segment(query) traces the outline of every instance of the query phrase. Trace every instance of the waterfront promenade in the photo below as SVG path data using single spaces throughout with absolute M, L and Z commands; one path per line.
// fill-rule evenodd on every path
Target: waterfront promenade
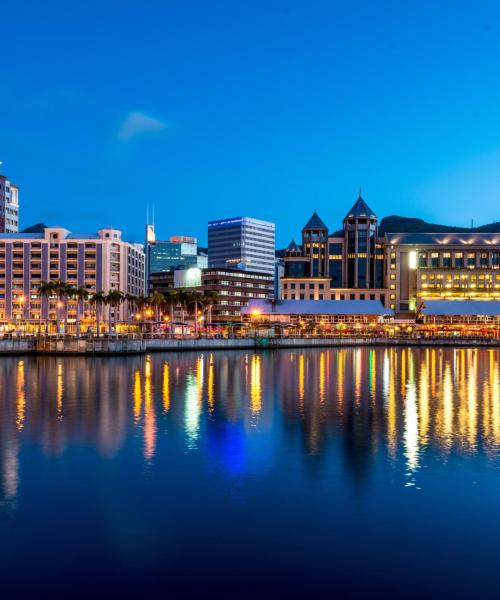
M 15 337 L 8 339 L 0 339 L 0 355 L 50 354 L 65 355 L 119 355 L 142 354 L 152 352 L 174 352 L 196 350 L 279 349 L 294 348 L 308 348 L 358 346 L 373 347 L 396 346 L 414 346 L 491 347 L 500 347 L 500 339 L 471 337 L 428 337 L 424 338 L 410 337 L 337 336 L 333 337 L 283 337 L 211 338 L 195 338 L 173 339 L 162 337 L 136 336 L 115 336 L 85 337 L 66 336 L 30 337 Z

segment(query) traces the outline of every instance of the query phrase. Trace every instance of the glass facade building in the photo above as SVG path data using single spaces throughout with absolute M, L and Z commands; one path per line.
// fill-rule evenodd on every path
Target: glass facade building
M 267 273 L 274 277 L 275 269 L 275 224 L 247 217 L 235 217 L 235 218 L 212 221 L 208 223 L 208 266 L 212 268 L 241 267 L 259 273 Z

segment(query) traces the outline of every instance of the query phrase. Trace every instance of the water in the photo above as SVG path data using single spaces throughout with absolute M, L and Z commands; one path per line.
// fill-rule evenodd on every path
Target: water
M 171 597 L 368 597 L 500 597 L 500 350 L 487 349 L 363 349 L 165 354 L 122 358 L 72 358 L 38 357 L 0 358 L 0 597 L 73 597 Z

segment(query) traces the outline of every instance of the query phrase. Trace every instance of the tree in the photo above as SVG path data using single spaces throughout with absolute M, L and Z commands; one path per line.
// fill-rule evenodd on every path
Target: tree
M 64 282 L 60 282 L 62 283 L 61 288 L 61 296 L 64 302 L 64 332 L 66 336 L 68 333 L 68 300 L 76 298 L 75 297 L 76 288 L 72 285 Z
M 181 320 L 183 325 L 184 325 L 185 319 L 185 311 L 186 311 L 190 293 L 189 292 L 188 290 L 184 289 L 180 289 L 178 292 L 177 301 L 178 299 L 178 307 L 180 308 L 181 314 Z
M 203 293 L 196 290 L 189 293 L 187 300 L 187 305 L 193 307 L 194 311 L 194 330 L 195 336 L 198 336 L 199 325 L 198 314 L 198 308 L 203 305 L 204 297 Z
M 82 304 L 84 308 L 85 301 L 87 301 L 89 297 L 89 292 L 84 286 L 80 286 L 74 290 L 74 296 L 76 299 L 77 303 L 76 326 L 76 330 L 77 336 L 80 336 L 81 330 L 81 326 L 80 319 L 81 321 Z
M 204 302 L 207 312 L 207 326 L 211 326 L 212 322 L 212 309 L 213 305 L 217 303 L 219 297 L 219 293 L 215 290 L 208 290 L 204 292 Z
M 166 308 L 167 306 L 169 310 L 169 336 L 173 337 L 174 310 L 179 303 L 179 293 L 176 289 L 172 289 L 167 292 L 164 296 Z
M 161 314 L 161 309 L 165 302 L 165 296 L 161 293 L 155 290 L 152 294 L 148 299 L 148 303 L 154 310 L 156 323 L 160 322 Z
M 114 309 L 114 317 L 112 320 L 110 314 L 109 321 L 109 330 L 111 330 L 111 326 L 113 322 L 116 332 L 117 314 L 117 310 L 121 304 L 124 300 L 124 295 L 121 291 L 117 290 L 110 290 L 106 297 L 106 301 L 109 306 Z
M 53 294 L 53 282 L 47 281 L 41 281 L 41 282 L 37 289 L 38 294 L 40 298 L 39 323 L 39 333 L 41 333 L 42 313 L 42 300 L 44 299 L 48 300 Z M 48 334 L 48 321 L 49 321 L 48 317 L 45 321 L 45 333 Z
M 138 297 L 132 294 L 128 293 L 124 295 L 124 299 L 127 303 L 127 320 L 130 324 L 130 319 L 132 315 L 136 311 L 138 302 Z
M 100 334 L 100 327 L 102 308 L 106 302 L 106 297 L 103 291 L 100 291 L 93 294 L 90 299 L 90 304 L 94 306 L 96 323 L 97 335 L 98 337 Z
M 63 281 L 59 279 L 59 280 L 52 282 L 52 288 L 53 294 L 57 297 L 56 312 L 56 330 L 59 335 L 60 332 L 60 310 L 62 303 L 62 299 L 65 293 L 67 288 L 67 284 Z

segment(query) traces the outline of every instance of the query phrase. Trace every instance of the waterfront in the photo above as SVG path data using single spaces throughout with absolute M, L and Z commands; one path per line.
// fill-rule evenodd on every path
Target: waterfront
M 164 595 L 195 592 L 222 597 L 264 596 L 270 591 L 350 597 L 385 592 L 393 596 L 460 597 L 498 597 L 497 557 L 500 549 L 500 351 L 496 348 L 388 348 L 298 349 L 275 351 L 190 352 L 103 358 L 26 356 L 0 359 L 0 566 L 3 594 L 39 592 L 55 585 L 65 597 L 96 589 L 111 591 L 122 597 L 160 589 Z

